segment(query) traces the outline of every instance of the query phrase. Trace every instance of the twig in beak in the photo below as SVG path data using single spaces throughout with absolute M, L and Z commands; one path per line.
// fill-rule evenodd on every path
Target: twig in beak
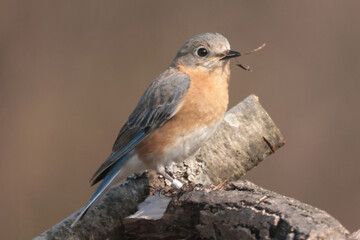
M 237 64 L 236 65 L 245 70 L 248 71 L 252 72 L 252 71 L 249 66 L 246 67 L 239 63 Z
M 260 50 L 266 46 L 266 45 L 264 42 L 262 45 L 255 49 L 251 51 L 244 54 L 242 55 L 248 55 L 256 52 Z M 239 63 L 237 64 L 236 65 L 245 70 L 248 71 L 252 72 L 252 71 L 249 66 L 246 67 Z M 236 60 L 238 63 L 237 59 Z
M 255 49 L 251 51 L 244 54 L 244 55 L 248 55 L 256 52 L 260 50 L 266 46 L 266 45 L 264 42 L 262 45 Z

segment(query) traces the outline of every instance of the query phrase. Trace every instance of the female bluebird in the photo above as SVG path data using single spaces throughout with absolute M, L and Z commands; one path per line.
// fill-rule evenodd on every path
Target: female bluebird
M 209 137 L 213 134 L 226 111 L 228 103 L 228 84 L 230 76 L 230 58 L 241 56 L 239 52 L 230 50 L 230 44 L 225 37 L 217 33 L 204 33 L 192 37 L 183 45 L 169 67 L 152 82 L 143 95 L 134 111 L 120 131 L 114 144 L 111 154 L 95 173 L 91 180 L 93 185 L 102 180 L 100 184 L 85 207 L 72 225 L 73 226 L 83 217 L 88 210 L 114 183 L 124 179 L 130 174 L 148 169 L 155 169 L 172 183 L 175 188 L 182 188 L 182 183 L 168 175 L 165 171 L 165 166 L 173 162 L 179 162 L 194 154 Z

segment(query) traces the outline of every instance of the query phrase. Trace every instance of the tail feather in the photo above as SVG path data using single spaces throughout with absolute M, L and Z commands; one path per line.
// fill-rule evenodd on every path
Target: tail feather
M 119 174 L 120 173 L 120 169 L 125 163 L 128 159 L 129 159 L 127 155 L 123 157 L 114 164 L 109 171 L 101 183 L 97 188 L 91 197 L 89 201 L 82 211 L 71 225 L 70 227 L 74 227 L 85 215 L 90 208 L 107 192 L 112 185 L 113 182 Z

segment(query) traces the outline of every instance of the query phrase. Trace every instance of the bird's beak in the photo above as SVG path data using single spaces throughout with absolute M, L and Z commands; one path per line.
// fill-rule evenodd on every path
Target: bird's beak
M 228 50 L 225 54 L 221 59 L 222 60 L 224 60 L 232 58 L 241 56 L 241 54 L 239 52 L 231 50 Z

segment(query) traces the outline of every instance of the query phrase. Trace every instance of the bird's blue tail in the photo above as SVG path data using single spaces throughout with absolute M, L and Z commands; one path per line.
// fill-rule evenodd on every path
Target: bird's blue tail
M 82 211 L 71 225 L 71 227 L 74 227 L 84 216 L 91 206 L 99 200 L 103 194 L 105 194 L 110 187 L 111 187 L 113 182 L 120 172 L 120 168 L 124 165 L 129 158 L 129 154 L 126 154 L 113 165 L 101 183 L 97 188 L 91 197 L 89 201 Z

